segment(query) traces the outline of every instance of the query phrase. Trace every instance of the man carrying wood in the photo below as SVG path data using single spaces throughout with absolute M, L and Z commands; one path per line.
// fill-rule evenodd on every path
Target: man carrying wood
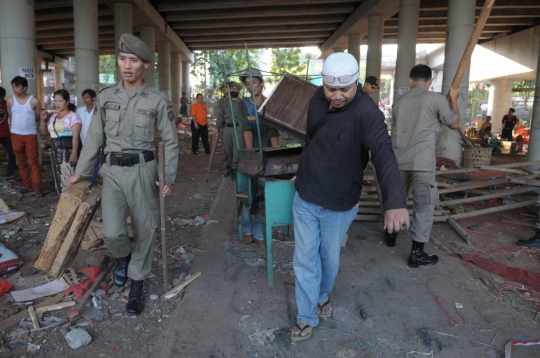
M 454 130 L 459 127 L 460 117 L 457 101 L 459 90 L 450 87 L 451 109 L 446 98 L 440 94 L 429 91 L 432 81 L 432 72 L 429 66 L 421 64 L 413 67 L 410 72 L 410 80 L 411 90 L 397 99 L 393 105 L 394 120 L 392 124 L 392 142 L 400 172 L 402 186 L 405 193 L 410 182 L 413 187 L 414 211 L 411 222 L 411 231 L 412 247 L 407 266 L 415 268 L 421 265 L 432 265 L 438 263 L 438 257 L 434 255 L 429 255 L 423 251 L 424 244 L 429 241 L 433 220 L 433 215 L 435 204 L 438 200 L 438 192 L 435 178 L 436 164 L 436 156 L 435 152 L 437 135 L 441 130 L 441 123 Z M 387 234 L 387 246 L 394 246 L 397 235 Z
M 123 287 L 128 277 L 132 279 L 131 289 L 126 309 L 129 314 L 140 314 L 144 308 L 142 300 L 143 282 L 151 272 L 156 231 L 160 224 L 158 189 L 159 185 L 157 174 L 154 142 L 154 130 L 156 126 L 165 145 L 165 181 L 161 195 L 166 196 L 172 193 L 172 186 L 176 177 L 178 158 L 178 143 L 172 106 L 166 95 L 145 83 L 142 78 L 144 70 L 150 65 L 153 55 L 145 43 L 138 38 L 129 34 L 122 34 L 118 44 L 118 66 L 123 78 L 121 82 L 103 89 L 99 92 L 94 113 L 75 174 L 66 180 L 66 185 L 74 184 L 82 178 L 91 176 L 101 145 L 106 141 L 104 152 L 105 159 L 101 171 L 103 176 L 102 209 L 103 224 L 102 231 L 106 247 L 117 257 L 115 272 L 115 284 Z M 128 210 L 131 217 L 135 239 L 133 246 L 127 233 L 127 216 Z

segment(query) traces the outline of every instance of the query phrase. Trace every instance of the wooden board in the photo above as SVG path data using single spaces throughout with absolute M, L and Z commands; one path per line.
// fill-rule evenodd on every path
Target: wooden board
M 28 310 L 24 310 L 4 320 L 0 321 L 0 332 L 18 323 L 23 319 L 30 317 Z M 64 298 L 64 294 L 61 293 L 39 304 L 35 305 L 34 309 L 35 308 L 39 308 L 58 303 Z
M 71 186 L 61 195 L 57 210 L 41 252 L 39 256 L 33 264 L 34 267 L 47 272 L 56 277 L 59 277 L 75 253 L 82 239 L 95 210 L 99 206 L 101 195 L 101 187 L 97 186 L 90 190 L 92 183 L 88 180 L 83 180 Z

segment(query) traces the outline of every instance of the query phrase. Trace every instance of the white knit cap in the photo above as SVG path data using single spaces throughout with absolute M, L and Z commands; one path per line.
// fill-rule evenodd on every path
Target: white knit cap
M 322 72 L 322 76 L 334 76 L 334 82 L 326 82 L 323 77 L 323 82 L 327 85 L 335 87 L 344 87 L 356 82 L 359 76 L 359 70 L 358 63 L 352 54 L 341 52 L 336 52 L 328 56 L 324 62 Z M 339 81 L 338 77 L 352 75 L 352 79 L 345 83 Z

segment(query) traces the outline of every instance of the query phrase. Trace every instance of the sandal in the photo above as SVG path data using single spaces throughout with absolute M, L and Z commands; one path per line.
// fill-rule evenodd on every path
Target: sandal
M 319 318 L 327 318 L 331 316 L 333 311 L 333 309 L 326 313 L 323 313 L 323 308 L 329 304 L 330 304 L 330 302 L 329 300 L 322 304 L 322 305 L 318 303 L 317 305 L 318 307 L 318 311 L 320 312 L 317 312 Z
M 298 325 L 298 323 L 297 322 L 294 326 L 300 330 L 299 334 L 295 334 L 291 333 L 291 337 L 292 343 L 304 340 L 307 340 L 311 338 L 312 336 L 312 327 L 306 324 L 303 328 Z M 311 328 L 310 329 L 309 333 L 302 335 L 302 334 L 307 328 Z

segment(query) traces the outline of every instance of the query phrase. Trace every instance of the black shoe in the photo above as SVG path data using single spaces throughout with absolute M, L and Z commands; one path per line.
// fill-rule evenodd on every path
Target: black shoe
M 519 240 L 517 243 L 517 245 L 522 246 L 533 248 L 540 249 L 540 229 L 537 229 L 536 234 L 536 235 L 532 237 L 527 240 Z
M 127 280 L 127 273 L 128 267 L 131 257 L 131 255 L 129 255 L 123 258 L 118 258 L 117 261 L 114 273 L 114 281 L 116 286 L 120 287 L 124 286 Z
M 369 181 L 363 180 L 362 183 L 363 186 L 371 186 L 371 183 Z
M 422 265 L 434 265 L 439 261 L 438 256 L 434 255 L 429 255 L 423 251 L 424 243 L 417 242 L 413 240 L 412 243 L 412 247 L 411 254 L 408 261 L 408 266 L 412 268 L 416 268 Z
M 223 175 L 226 177 L 231 175 L 232 169 L 231 167 L 227 167 L 226 170 L 225 174 Z
M 137 281 L 132 279 L 131 289 L 129 295 L 128 303 L 126 305 L 126 309 L 129 314 L 139 315 L 144 309 L 143 298 L 143 286 L 144 280 Z
M 386 245 L 389 247 L 394 247 L 396 243 L 396 240 L 398 236 L 398 234 L 397 232 L 393 232 L 391 235 L 386 229 L 384 233 L 386 240 Z
M 192 152 L 193 155 L 197 155 L 197 152 Z
M 231 174 L 231 179 L 234 181 L 236 181 L 236 171 L 235 169 L 231 169 L 231 173 L 230 176 Z

